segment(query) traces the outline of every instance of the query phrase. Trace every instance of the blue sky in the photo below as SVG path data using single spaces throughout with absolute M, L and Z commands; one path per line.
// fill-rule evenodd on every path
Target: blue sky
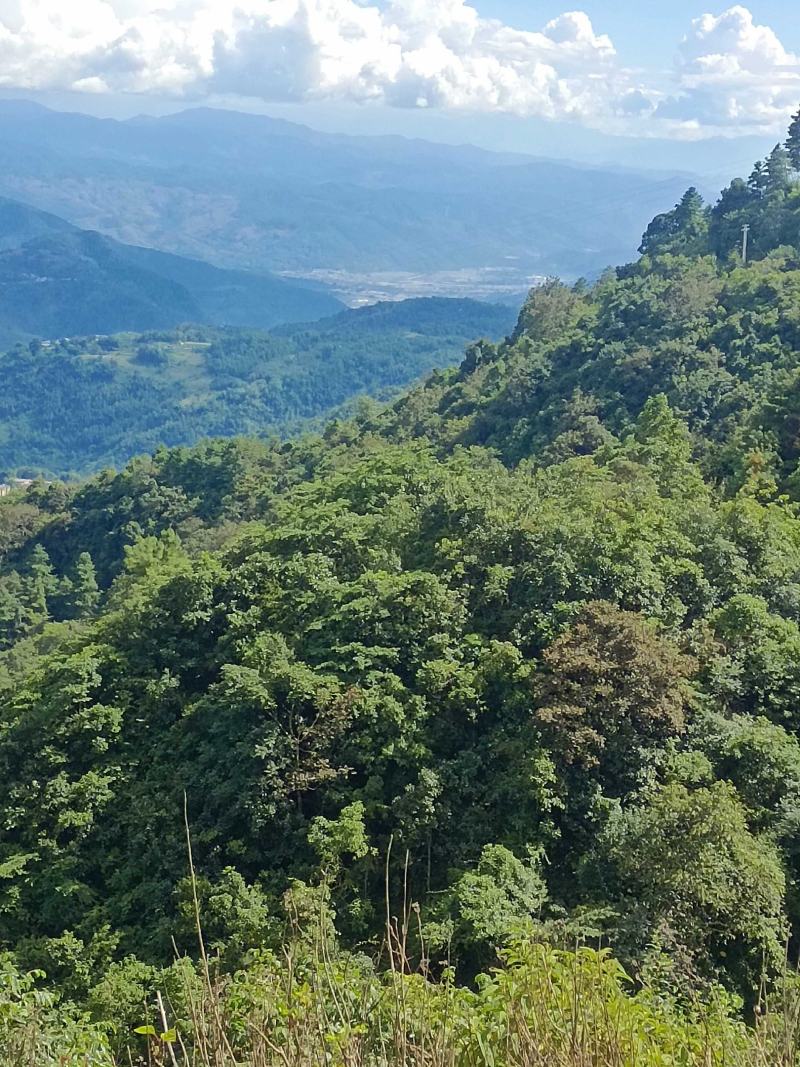
M 730 5 L 691 0 L 596 0 L 574 4 L 589 15 L 598 30 L 610 34 L 625 61 L 634 64 L 671 66 L 678 44 L 692 20 L 707 12 L 718 14 Z M 476 6 L 488 17 L 498 18 L 523 28 L 537 29 L 571 6 L 557 3 L 529 2 L 525 0 L 483 0 Z M 769 24 L 788 46 L 800 52 L 800 11 L 795 0 L 757 0 L 746 5 L 758 22 Z
M 733 152 L 775 142 L 800 104 L 800 23 L 796 0 L 752 0 L 748 5 L 689 0 L 588 0 L 577 4 L 515 0 L 167 0 L 0 0 L 0 93 L 29 96 L 107 114 L 170 109 L 201 104 L 262 110 L 348 131 L 398 132 L 447 140 L 471 140 L 492 147 L 598 159 L 612 155 L 624 162 L 675 160 L 717 154 L 722 169 Z

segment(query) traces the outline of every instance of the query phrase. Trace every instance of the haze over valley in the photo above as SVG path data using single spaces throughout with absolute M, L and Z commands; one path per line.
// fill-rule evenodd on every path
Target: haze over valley
M 265 116 L 203 109 L 118 121 L 47 110 L 28 101 L 0 101 L 0 193 L 125 243 L 201 260 L 223 268 L 322 280 L 353 305 L 378 296 L 454 295 L 519 302 L 536 279 L 553 273 L 572 280 L 633 256 L 645 224 L 664 203 L 673 202 L 691 181 L 686 175 L 587 166 L 394 137 L 331 135 Z

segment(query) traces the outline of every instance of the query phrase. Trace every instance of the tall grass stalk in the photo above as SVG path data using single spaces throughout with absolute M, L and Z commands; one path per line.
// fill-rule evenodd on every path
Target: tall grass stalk
M 608 952 L 581 947 L 568 951 L 524 938 L 503 950 L 498 966 L 469 988 L 457 984 L 446 962 L 431 972 L 418 909 L 408 898 L 407 881 L 401 914 L 392 914 L 387 864 L 387 919 L 377 967 L 362 957 L 338 949 L 323 896 L 313 914 L 289 906 L 290 925 L 282 952 L 256 952 L 247 968 L 226 975 L 205 943 L 198 889 L 187 822 L 187 843 L 198 949 L 197 967 L 184 967 L 185 984 L 171 1000 L 156 990 L 150 1010 L 151 1025 L 113 1049 L 101 1021 L 92 1021 L 40 989 L 40 975 L 21 976 L 0 963 L 0 1066 L 5 1067 L 310 1067 L 800 1067 L 800 982 L 791 974 L 773 991 L 762 990 L 751 1024 L 732 1015 L 729 1001 L 718 994 L 690 1010 L 647 987 L 634 989 L 623 968 Z

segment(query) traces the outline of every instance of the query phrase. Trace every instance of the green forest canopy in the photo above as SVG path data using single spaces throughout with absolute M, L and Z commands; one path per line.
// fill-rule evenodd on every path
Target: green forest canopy
M 0 357 L 0 470 L 64 477 L 92 474 L 104 466 L 121 466 L 136 454 L 153 451 L 160 445 L 194 444 L 200 437 L 294 432 L 362 394 L 384 399 L 432 369 L 458 362 L 467 342 L 479 337 L 500 338 L 513 329 L 513 309 L 469 300 L 431 298 L 379 304 L 345 312 L 315 323 L 278 327 L 269 332 L 190 326 L 177 330 L 66 339 L 20 345 Z
M 792 142 L 761 167 L 769 180 L 731 185 L 710 211 L 692 193 L 647 230 L 641 260 L 571 289 L 555 281 L 532 292 L 508 341 L 472 345 L 459 368 L 438 371 L 381 414 L 366 413 L 285 444 L 239 439 L 160 451 L 76 486 L 40 483 L 0 501 L 0 694 L 0 933 L 14 968 L 42 968 L 62 995 L 123 1027 L 128 997 L 166 983 L 174 950 L 194 952 L 192 883 L 186 878 L 185 796 L 207 944 L 233 970 L 283 942 L 286 915 L 323 907 L 344 947 L 377 948 L 385 933 L 385 896 L 419 902 L 419 920 L 408 951 L 452 960 L 464 982 L 495 961 L 497 947 L 531 934 L 544 945 L 603 939 L 639 982 L 674 1003 L 720 987 L 751 1008 L 762 980 L 778 976 L 798 934 L 800 751 L 800 163 Z M 745 267 L 731 244 L 743 218 L 752 220 L 753 258 Z

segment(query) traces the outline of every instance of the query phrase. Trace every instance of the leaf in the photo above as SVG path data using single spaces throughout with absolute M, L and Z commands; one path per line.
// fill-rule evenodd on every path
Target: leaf
M 493 1052 L 490 1046 L 486 1042 L 483 1036 L 479 1032 L 476 1035 L 480 1051 L 483 1057 L 483 1061 L 486 1067 L 494 1067 L 495 1060 Z
M 170 1028 L 170 1029 L 160 1034 L 160 1040 L 165 1043 L 172 1044 L 177 1040 L 177 1032 L 175 1028 Z
M 155 1028 L 151 1025 L 143 1025 L 135 1028 L 134 1033 L 146 1036 L 157 1036 L 157 1032 Z
M 34 854 L 18 854 L 8 859 L 0 864 L 0 878 L 5 879 L 10 879 L 22 872 L 30 861 L 38 857 Z

